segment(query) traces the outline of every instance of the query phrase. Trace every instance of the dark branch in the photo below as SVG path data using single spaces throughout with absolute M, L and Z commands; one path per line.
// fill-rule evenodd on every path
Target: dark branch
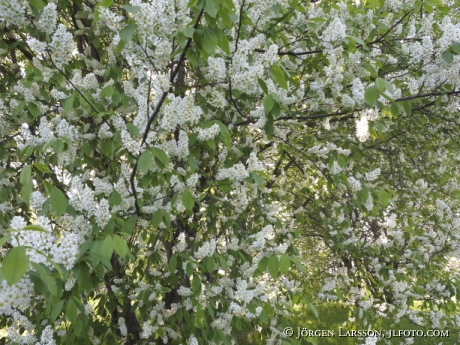
M 277 55 L 283 56 L 286 55 L 291 56 L 295 56 L 310 55 L 323 52 L 323 50 L 314 50 L 312 51 L 295 52 L 291 51 L 279 51 L 278 50 Z M 255 49 L 256 52 L 263 53 L 267 52 L 267 50 L 261 49 Z

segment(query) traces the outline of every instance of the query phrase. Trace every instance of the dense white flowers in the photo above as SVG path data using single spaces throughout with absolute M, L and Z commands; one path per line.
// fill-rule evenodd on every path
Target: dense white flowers
M 177 146 L 175 154 L 180 159 L 186 159 L 189 154 L 189 141 L 187 133 L 185 131 L 181 130 L 179 134 L 179 138 L 177 142 Z
M 460 217 L 457 203 L 459 154 L 455 148 L 458 123 L 456 91 L 460 85 L 460 58 L 457 54 L 460 31 L 459 19 L 436 10 L 400 17 L 414 1 L 387 0 L 382 10 L 367 3 L 357 5 L 300 2 L 293 7 L 286 1 L 238 1 L 215 8 L 188 0 L 131 1 L 123 6 L 106 6 L 98 1 L 81 2 L 69 12 L 55 0 L 38 8 L 25 0 L 0 0 L 0 30 L 5 34 L 0 45 L 0 73 L 6 76 L 0 96 L 0 236 L 7 235 L 0 257 L 8 255 L 11 247 L 25 246 L 31 264 L 22 279 L 12 286 L 0 280 L 0 315 L 7 318 L 8 343 L 53 344 L 84 323 L 85 340 L 98 345 L 108 339 L 92 321 L 114 324 L 123 343 L 132 335 L 146 341 L 195 345 L 211 341 L 189 327 L 178 327 L 178 321 L 190 317 L 230 338 L 240 321 L 257 324 L 271 305 L 273 313 L 265 334 L 268 345 L 284 341 L 278 321 L 289 316 L 290 293 L 302 293 L 300 281 L 290 280 L 301 263 L 289 265 L 293 275 L 283 275 L 287 258 L 306 263 L 308 280 L 318 271 L 331 273 L 318 290 L 325 299 L 345 299 L 365 324 L 368 310 L 380 317 L 403 318 L 428 325 L 460 324 L 442 309 L 426 313 L 408 306 L 429 295 L 434 300 L 452 301 L 458 274 Z M 48 316 L 56 303 L 64 303 L 53 325 L 40 321 L 40 315 Z M 378 102 L 372 108 L 364 101 L 370 86 L 378 89 Z M 69 205 L 60 211 L 53 194 L 54 187 L 62 191 Z M 51 272 L 46 283 L 34 285 L 41 277 L 35 262 Z M 294 248 L 307 234 L 312 240 L 296 256 Z M 74 300 L 79 318 L 74 322 L 67 316 Z M 106 317 L 101 319 L 99 302 L 105 305 Z M 136 318 L 141 330 L 133 330 L 132 316 Z M 187 209 L 193 195 L 193 213 Z M 367 338 L 366 345 L 375 344 L 375 339 Z M 279 262 L 278 276 L 272 273 Z M 437 143 L 431 152 L 428 143 Z
M 357 192 L 361 190 L 362 188 L 360 181 L 359 181 L 352 176 L 351 176 L 349 177 L 348 178 L 348 182 L 352 191 L 355 192 Z
M 238 163 L 233 166 L 234 167 L 228 168 L 224 168 L 220 169 L 217 175 L 217 180 L 222 180 L 228 178 L 231 180 L 236 181 L 240 181 L 248 177 L 250 175 L 249 174 L 246 170 L 243 164 L 239 163 Z
M 193 335 L 191 335 L 188 342 L 188 345 L 199 345 L 197 338 Z
M 208 140 L 213 139 L 220 133 L 220 130 L 219 125 L 215 124 L 208 128 L 199 128 L 198 133 L 198 139 L 204 141 Z
M 193 293 L 191 289 L 183 286 L 181 286 L 178 290 L 177 292 L 179 296 L 188 297 L 192 295 Z
M 222 58 L 215 58 L 211 56 L 208 59 L 207 75 L 205 76 L 211 80 L 221 81 L 225 79 L 226 75 L 226 71 L 225 60 Z
M 334 18 L 334 19 L 327 28 L 323 31 L 322 38 L 325 42 L 332 43 L 333 43 L 345 37 L 346 37 L 346 27 L 341 21 L 339 18 Z
M 375 336 L 371 336 L 373 337 L 368 337 L 366 338 L 364 343 L 362 344 L 365 345 L 376 345 L 377 343 L 378 338 Z
M 35 221 L 35 225 L 40 226 L 45 231 L 35 230 L 22 230 L 27 225 L 23 218 L 16 216 L 11 220 L 10 227 L 17 231 L 10 241 L 13 246 L 27 246 L 26 252 L 32 262 L 41 263 L 51 266 L 51 260 L 57 263 L 62 264 L 68 269 L 72 268 L 78 255 L 79 245 L 83 242 L 84 238 L 79 234 L 63 230 L 60 237 L 55 236 L 49 219 L 41 216 Z
M 169 131 L 173 131 L 176 127 L 178 125 L 182 126 L 186 124 L 196 124 L 200 118 L 202 114 L 201 108 L 194 105 L 194 98 L 190 96 L 186 96 L 183 98 L 171 96 L 168 96 L 169 103 L 164 106 L 163 111 L 163 116 L 160 122 L 162 128 Z
M 356 120 L 356 136 L 360 142 L 365 142 L 369 137 L 370 136 L 369 131 L 369 125 L 367 115 L 363 114 L 358 118 Z
M 57 21 L 57 13 L 56 9 L 57 7 L 55 3 L 49 2 L 44 8 L 41 14 L 40 19 L 40 20 L 37 25 L 38 27 L 48 34 L 51 34 L 55 30 Z
M 55 345 L 56 343 L 54 339 L 53 340 L 54 331 L 51 325 L 47 325 L 43 331 L 42 332 L 40 339 L 40 342 L 36 344 L 39 345 Z
M 368 181 L 372 181 L 376 180 L 379 176 L 381 172 L 381 170 L 382 169 L 378 168 L 374 170 L 366 173 L 365 176 L 365 180 Z
M 99 129 L 98 136 L 102 139 L 107 139 L 113 137 L 113 134 L 108 124 L 107 123 L 103 123 L 100 127 Z
M 342 169 L 338 163 L 338 162 L 334 160 L 334 161 L 330 169 L 330 173 L 333 175 L 339 174 L 342 170 Z
M 200 260 L 208 256 L 212 256 L 214 253 L 216 249 L 216 241 L 213 239 L 212 239 L 208 242 L 204 242 L 202 246 L 196 251 L 194 255 L 197 260 Z
M 11 286 L 9 286 L 6 280 L 0 280 L 0 315 L 5 313 L 12 308 L 18 308 L 22 310 L 29 305 L 30 301 L 31 293 L 33 290 L 33 285 L 31 281 L 28 276 L 25 276 L 17 283 Z
M 120 332 L 123 337 L 126 337 L 128 334 L 126 325 L 125 320 L 123 317 L 120 317 L 118 320 L 118 324 Z
M 55 61 L 56 65 L 60 66 L 67 63 L 71 60 L 72 56 L 73 48 L 74 47 L 72 34 L 68 32 L 66 28 L 63 24 L 59 24 L 58 28 L 53 35 L 50 45 L 52 49 L 54 61 Z

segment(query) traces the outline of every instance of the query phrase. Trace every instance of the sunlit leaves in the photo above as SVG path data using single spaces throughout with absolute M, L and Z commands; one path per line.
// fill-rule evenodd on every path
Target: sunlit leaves
M 120 257 L 124 258 L 127 254 L 129 250 L 129 248 L 125 240 L 125 239 L 118 235 L 114 235 L 113 238 L 113 247 L 115 251 Z
M 268 263 L 268 272 L 273 278 L 277 278 L 277 277 L 279 273 L 279 261 L 277 256 L 275 255 L 273 255 L 269 258 Z
M 151 164 L 152 158 L 152 154 L 149 150 L 145 150 L 140 156 L 138 160 L 138 169 L 145 174 L 149 169 Z
M 204 3 L 204 9 L 207 14 L 214 18 L 216 16 L 219 9 L 220 1 L 218 0 L 205 0 Z
M 200 46 L 204 51 L 207 54 L 213 54 L 217 46 L 217 39 L 216 35 L 213 30 L 209 27 L 204 27 L 204 28 L 196 30 L 194 34 L 194 38 L 195 40 Z
M 162 150 L 158 148 L 155 147 L 151 149 L 152 153 L 155 158 L 155 161 L 162 167 L 164 167 L 168 165 L 170 161 L 170 160 L 167 154 Z
M 120 40 L 116 48 L 116 53 L 120 53 L 123 49 L 131 40 L 136 29 L 136 26 L 133 24 L 128 24 L 119 32 Z
M 73 299 L 72 298 L 67 302 L 66 311 L 66 315 L 68 320 L 71 321 L 71 322 L 76 320 L 77 316 L 77 307 Z
M 281 67 L 277 65 L 274 65 L 270 71 L 271 74 L 274 79 L 279 85 L 281 87 L 284 89 L 288 90 L 288 86 L 286 77 L 285 73 Z
M 29 259 L 26 253 L 25 248 L 21 246 L 22 247 L 16 247 L 10 250 L 4 259 L 2 263 L 1 272 L 3 277 L 7 282 L 10 285 L 16 284 L 25 274 L 27 272 L 29 264 Z
M 187 210 L 187 211 L 191 213 L 193 211 L 194 201 L 195 203 L 193 195 L 187 190 L 184 190 L 182 194 L 182 195 L 181 199 L 184 206 Z
M 379 95 L 378 89 L 374 86 L 370 86 L 365 90 L 364 97 L 367 104 L 371 106 L 375 103 Z
M 65 195 L 59 188 L 55 187 L 51 190 L 51 191 L 49 199 L 51 204 L 51 205 L 58 216 L 64 214 L 67 208 L 68 203 L 67 199 Z

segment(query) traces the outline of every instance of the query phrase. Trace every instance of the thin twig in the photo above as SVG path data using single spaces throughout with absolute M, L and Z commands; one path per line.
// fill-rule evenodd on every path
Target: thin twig
M 311 51 L 296 52 L 290 51 L 279 51 L 278 50 L 277 55 L 282 56 L 288 55 L 289 56 L 296 56 L 309 55 L 323 52 L 323 50 L 313 50 Z M 263 49 L 255 49 L 256 52 L 263 53 L 267 52 L 267 50 Z
M 20 135 L 20 133 L 16 133 L 16 134 L 10 136 L 4 139 L 0 140 L 0 144 L 2 144 L 14 138 L 19 135 Z

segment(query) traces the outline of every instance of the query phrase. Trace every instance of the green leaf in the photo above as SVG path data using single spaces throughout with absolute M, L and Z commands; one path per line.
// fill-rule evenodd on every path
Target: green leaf
M 131 40 L 136 28 L 137 27 L 133 24 L 127 24 L 124 29 L 120 30 L 119 34 L 120 38 L 120 40 L 115 50 L 115 53 L 118 54 L 121 52 L 126 45 Z
M 279 269 L 279 263 L 277 255 L 275 255 L 275 254 L 271 256 L 268 261 L 268 271 L 271 276 L 275 279 L 278 277 Z
M 278 102 L 275 102 L 271 112 L 272 112 L 272 113 L 274 117 L 274 118 L 278 118 L 280 116 L 280 112 L 281 110 Z
M 366 47 L 366 45 L 364 41 L 359 38 L 355 36 L 348 36 L 350 37 L 358 44 L 362 46 L 362 47 Z
M 123 8 L 128 12 L 132 14 L 135 14 L 141 10 L 141 7 L 139 6 L 124 5 Z
M 377 79 L 376 77 L 375 84 L 376 86 L 379 91 L 382 92 L 385 90 L 386 86 L 385 80 L 379 77 Z
M 25 202 L 27 206 L 29 206 L 31 194 L 32 194 L 32 183 L 25 185 L 21 190 L 21 196 Z
M 453 58 L 454 56 L 451 52 L 447 51 L 444 51 L 442 54 L 442 58 L 445 62 L 449 63 L 449 64 L 453 62 Z
M 266 84 L 262 79 L 258 78 L 258 82 L 260 86 L 265 94 L 268 94 L 268 88 Z
M 126 43 L 127 43 L 131 40 L 134 33 L 136 29 L 136 26 L 133 24 L 127 24 L 119 33 L 120 39 Z
M 397 103 L 396 102 L 392 102 L 390 107 L 391 111 L 391 114 L 394 116 L 399 116 L 399 107 Z
M 195 39 L 206 53 L 208 54 L 212 54 L 214 53 L 217 46 L 217 38 L 214 32 L 211 28 L 207 27 L 205 27 L 200 30 L 195 31 Z
M 114 235 L 113 238 L 113 247 L 114 249 L 120 257 L 125 258 L 127 253 L 128 253 L 128 246 L 126 242 L 123 238 L 118 235 Z
M 154 147 L 151 150 L 153 154 L 163 165 L 163 166 L 167 166 L 170 162 L 168 155 L 165 152 L 158 148 Z
M 169 227 L 171 224 L 171 218 L 169 213 L 165 211 L 164 213 L 163 211 L 163 217 L 165 225 L 167 225 Z
M 30 230 L 44 232 L 50 232 L 39 225 L 28 225 L 23 228 L 23 230 Z
M 67 113 L 72 109 L 74 100 L 74 95 L 73 95 L 62 101 L 62 105 L 65 113 Z
M 316 317 L 318 320 L 319 318 L 318 312 L 316 308 L 313 304 L 309 303 L 306 304 L 309 306 L 313 313 Z
M 24 167 L 20 174 L 20 182 L 23 186 L 31 183 L 31 178 L 32 166 L 28 165 Z
M 274 65 L 271 70 L 271 73 L 275 80 L 283 89 L 288 90 L 288 85 L 287 83 L 285 74 L 281 67 L 277 66 L 279 65 Z
M 369 195 L 369 189 L 366 187 L 365 186 L 362 190 L 357 193 L 358 199 L 359 202 L 363 204 L 367 202 Z
M 194 157 L 190 155 L 186 158 L 188 158 L 189 164 L 192 169 L 193 172 L 196 172 L 199 168 L 197 163 Z
M 20 174 L 20 183 L 24 186 L 21 190 L 21 195 L 27 206 L 29 206 L 30 196 L 31 196 L 33 187 L 31 174 L 32 170 L 32 166 L 28 165 L 23 168 L 23 169 Z
M 226 271 L 228 270 L 228 266 L 227 262 L 223 256 L 222 255 L 218 255 L 217 257 L 220 265 L 223 270 Z
M 377 192 L 377 197 L 379 202 L 384 208 L 388 206 L 388 204 L 390 196 L 385 190 L 380 190 L 378 191 Z
M 75 303 L 72 298 L 68 301 L 66 309 L 66 315 L 69 321 L 72 322 L 76 320 L 77 316 L 77 307 Z
M 232 147 L 230 134 L 228 129 L 226 125 L 219 121 L 217 121 L 215 122 L 219 125 L 220 131 L 220 136 L 223 142 L 227 147 L 227 148 L 231 148 Z
M 149 150 L 145 150 L 140 156 L 138 160 L 138 169 L 145 174 L 147 173 L 150 167 L 152 159 L 152 154 Z
M 4 278 L 10 286 L 18 282 L 24 276 L 28 269 L 29 265 L 29 259 L 27 255 L 24 247 L 20 246 L 21 247 L 16 247 L 10 250 L 3 261 L 1 269 L 1 272 Z
M 204 263 L 206 270 L 209 273 L 213 273 L 213 272 L 215 268 L 215 263 L 213 258 L 211 257 L 207 257 L 206 259 L 205 257 Z
M 219 9 L 220 1 L 218 0 L 205 0 L 204 7 L 204 11 L 210 16 L 214 18 L 215 18 Z
M 113 141 L 111 140 L 104 140 L 101 145 L 101 150 L 104 155 L 110 158 L 111 157 L 113 156 L 113 149 L 114 151 Z
M 122 198 L 120 194 L 115 190 L 113 190 L 109 196 L 108 198 L 109 206 L 111 206 L 111 207 L 120 205 L 122 202 Z
M 194 313 L 195 325 L 199 328 L 203 328 L 204 324 L 204 312 L 203 308 L 200 303 L 197 308 L 195 314 Z
M 177 256 L 178 255 L 174 254 L 170 257 L 168 265 L 171 272 L 174 273 L 177 267 Z
M 46 164 L 38 163 L 34 163 L 33 166 L 38 170 L 45 173 L 50 173 L 52 172 Z
M 50 317 L 50 322 L 53 323 L 57 318 L 62 310 L 64 303 L 66 301 L 62 300 L 58 302 L 54 305 L 54 306 L 51 312 Z
M 201 289 L 201 283 L 200 279 L 198 275 L 194 275 L 192 281 L 192 290 L 193 292 L 198 293 Z
M 263 187 L 264 182 L 262 178 L 258 173 L 253 171 L 254 172 L 251 172 L 252 177 L 254 181 L 257 185 L 261 187 L 262 185 Z
M 275 102 L 273 96 L 270 94 L 268 94 L 265 98 L 263 103 L 265 112 L 267 114 L 271 111 Z
M 379 94 L 377 88 L 374 86 L 369 86 L 365 91 L 364 97 L 366 102 L 369 106 L 373 106 L 377 99 Z
M 35 8 L 40 11 L 44 9 L 46 5 L 42 0 L 28 0 L 28 3 Z
M 49 199 L 51 204 L 58 217 L 64 214 L 67 208 L 68 204 L 67 198 L 65 196 L 63 192 L 59 189 L 55 187 L 54 187 L 51 191 Z
M 193 37 L 195 30 L 193 27 L 186 27 L 183 31 L 184 36 L 188 37 L 189 38 L 193 38 Z
M 395 93 L 394 92 L 394 88 L 391 82 L 390 82 L 386 80 L 384 80 L 386 90 L 391 94 Z
M 267 324 L 269 319 L 267 312 L 264 307 L 262 312 L 260 313 L 259 317 L 262 322 L 262 323 Z
M 108 85 L 101 91 L 100 96 L 103 97 L 111 97 L 113 94 L 115 90 L 113 86 L 112 85 Z
M 55 296 L 57 295 L 57 286 L 56 281 L 44 267 L 40 264 L 33 262 L 31 264 L 39 275 L 40 279 L 44 282 L 48 289 L 51 294 Z
M 227 36 L 222 30 L 217 27 L 213 29 L 215 33 L 217 38 L 217 44 L 228 56 L 230 53 L 230 48 L 229 41 Z
M 286 274 L 288 273 L 291 263 L 291 261 L 288 255 L 284 254 L 283 253 L 280 257 L 279 264 L 279 269 L 281 273 Z
M 452 49 L 455 54 L 458 55 L 460 54 L 460 42 L 453 42 L 452 45 Z
M 191 213 L 193 212 L 194 201 L 195 202 L 194 198 L 190 191 L 186 190 L 184 190 L 182 194 L 182 195 L 181 199 L 184 206 L 190 214 Z
M 401 102 L 404 110 L 407 116 L 411 116 L 412 112 L 412 108 L 410 103 L 407 101 L 403 101 Z
M 106 236 L 100 248 L 100 254 L 106 258 L 110 259 L 112 255 L 114 247 L 113 241 L 111 236 Z
M 29 102 L 28 105 L 28 111 L 36 118 L 40 116 L 40 112 L 37 106 L 34 102 Z
M 158 227 L 162 220 L 163 216 L 163 212 L 162 210 L 158 210 L 154 212 L 152 216 L 152 224 L 155 228 L 159 228 Z
M 8 234 L 0 238 L 0 247 L 2 247 L 6 242 L 10 240 L 12 236 L 10 235 L 12 234 Z
M 361 65 L 369 71 L 372 77 L 377 78 L 378 76 L 378 74 L 375 68 L 366 60 L 362 62 Z
M 186 273 L 188 277 L 191 277 L 193 273 L 193 267 L 191 263 L 187 263 L 186 268 Z

